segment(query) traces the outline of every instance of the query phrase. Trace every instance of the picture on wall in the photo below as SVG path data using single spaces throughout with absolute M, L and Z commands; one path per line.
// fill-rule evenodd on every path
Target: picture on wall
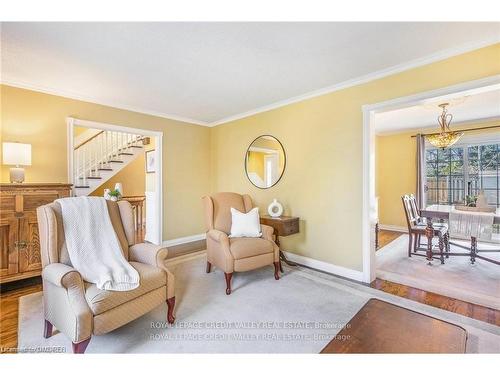
M 155 173 L 156 171 L 156 167 L 155 156 L 156 158 L 155 150 L 150 150 L 145 152 L 146 158 L 145 162 L 146 166 L 146 173 Z

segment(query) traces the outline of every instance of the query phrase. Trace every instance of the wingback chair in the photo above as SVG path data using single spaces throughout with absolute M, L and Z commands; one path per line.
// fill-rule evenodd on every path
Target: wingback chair
M 174 277 L 164 265 L 168 252 L 166 248 L 148 243 L 135 243 L 135 236 L 132 207 L 129 202 L 123 201 L 118 202 L 106 201 L 112 224 L 120 243 L 124 256 L 140 275 L 140 286 L 130 291 L 112 291 L 98 289 L 96 285 L 83 280 L 79 272 L 72 267 L 65 241 L 61 206 L 56 202 L 39 207 L 37 211 L 43 271 L 42 269 L 44 312 L 45 319 L 44 338 L 50 337 L 54 326 L 72 340 L 74 353 L 83 353 L 90 341 L 92 335 L 101 335 L 111 331 L 145 314 L 166 301 L 168 308 L 167 319 L 170 324 L 174 322 L 173 312 L 175 303 L 174 288 Z
M 274 278 L 279 281 L 279 248 L 273 240 L 273 227 L 261 224 L 262 238 L 247 238 L 229 237 L 231 226 L 231 207 L 241 212 L 247 213 L 253 208 L 251 196 L 228 192 L 203 197 L 207 235 L 207 265 L 206 272 L 210 273 L 212 264 L 221 269 L 225 274 L 227 295 L 231 294 L 231 281 L 233 272 L 243 272 L 274 264 Z

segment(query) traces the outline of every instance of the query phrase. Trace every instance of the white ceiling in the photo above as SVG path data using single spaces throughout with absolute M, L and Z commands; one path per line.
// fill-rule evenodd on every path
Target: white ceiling
M 437 118 L 441 114 L 442 110 L 438 105 L 445 102 L 449 102 L 448 110 L 453 116 L 451 127 L 455 124 L 470 122 L 478 122 L 481 120 L 500 119 L 500 90 L 499 89 L 468 96 L 460 97 L 450 100 L 439 100 L 429 101 L 423 104 L 375 114 L 374 121 L 376 133 L 380 134 L 407 131 L 414 129 L 438 128 Z
M 405 64 L 412 66 L 482 46 L 500 40 L 500 23 L 333 23 L 2 23 L 1 48 L 1 78 L 4 83 L 168 117 L 189 120 L 202 124 L 215 123 L 292 98 Z

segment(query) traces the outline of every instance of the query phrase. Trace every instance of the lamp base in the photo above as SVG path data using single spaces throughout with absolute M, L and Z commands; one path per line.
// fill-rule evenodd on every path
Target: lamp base
M 14 167 L 12 168 L 10 168 L 10 182 L 13 183 L 20 183 L 24 182 L 25 178 L 25 173 L 24 168 Z

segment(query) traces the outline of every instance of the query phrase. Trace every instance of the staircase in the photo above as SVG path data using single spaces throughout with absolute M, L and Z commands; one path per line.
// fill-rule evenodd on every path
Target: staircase
M 98 131 L 92 136 L 80 144 L 75 146 L 73 152 L 73 162 L 72 171 L 74 190 L 74 196 L 85 196 L 91 193 L 102 184 L 108 180 L 144 152 L 143 149 L 143 141 L 144 137 L 140 135 L 113 131 Z

